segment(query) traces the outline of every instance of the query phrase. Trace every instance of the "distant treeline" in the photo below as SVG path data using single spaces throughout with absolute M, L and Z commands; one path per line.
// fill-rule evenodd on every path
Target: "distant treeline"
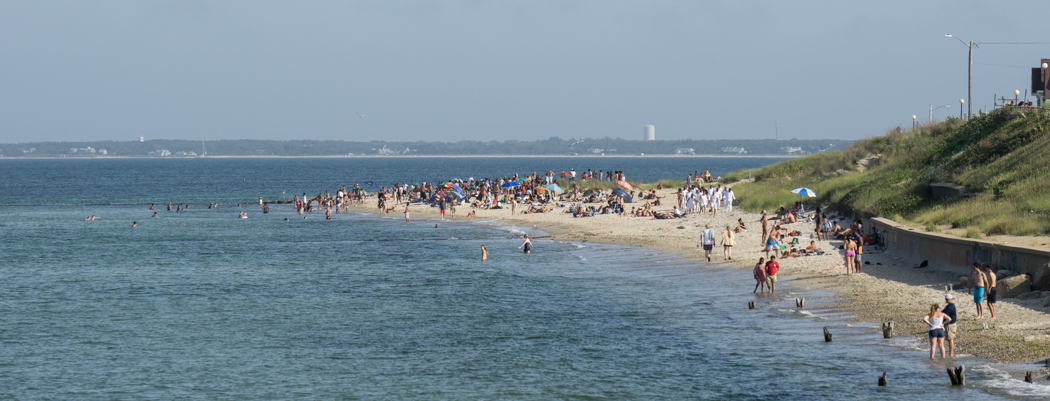
M 202 155 L 206 151 L 209 156 L 327 156 L 350 155 L 598 155 L 714 155 L 723 154 L 768 155 L 805 154 L 844 149 L 855 141 L 844 140 L 666 140 L 648 141 L 605 138 L 565 139 L 553 138 L 530 141 L 507 140 L 503 141 L 414 142 L 376 141 L 365 142 L 298 140 L 211 140 L 205 141 L 181 140 L 55 142 L 31 142 L 15 144 L 0 144 L 0 155 L 7 157 L 49 157 L 62 156 L 73 157 L 112 156 L 135 157 L 189 157 Z

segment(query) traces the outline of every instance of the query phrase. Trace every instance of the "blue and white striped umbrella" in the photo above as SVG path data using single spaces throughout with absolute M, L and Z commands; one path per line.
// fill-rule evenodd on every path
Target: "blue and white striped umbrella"
M 804 187 L 799 187 L 801 188 L 795 188 L 790 192 L 795 193 L 805 197 L 817 197 L 817 194 L 812 190 L 808 188 Z

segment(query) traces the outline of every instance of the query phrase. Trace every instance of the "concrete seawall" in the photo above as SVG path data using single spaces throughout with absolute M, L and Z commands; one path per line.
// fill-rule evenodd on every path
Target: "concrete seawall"
M 963 275 L 968 274 L 972 263 L 989 263 L 997 269 L 1007 269 L 1019 274 L 1030 273 L 1034 274 L 1036 270 L 1050 261 L 1050 251 L 1026 246 L 957 237 L 944 234 L 927 232 L 921 229 L 901 225 L 891 220 L 880 218 L 870 219 L 873 228 L 882 231 L 888 250 L 901 257 L 905 263 L 914 263 L 916 267 L 922 260 L 928 260 L 930 265 L 956 272 Z

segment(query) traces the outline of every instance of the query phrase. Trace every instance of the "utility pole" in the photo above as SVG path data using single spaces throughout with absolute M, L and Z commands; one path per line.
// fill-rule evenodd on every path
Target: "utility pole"
M 945 37 L 953 37 L 960 41 L 963 45 L 968 47 L 968 91 L 966 103 L 969 103 L 967 111 L 967 119 L 972 118 L 972 76 L 973 54 L 973 50 L 976 45 L 973 41 L 967 42 L 951 34 L 946 34 Z

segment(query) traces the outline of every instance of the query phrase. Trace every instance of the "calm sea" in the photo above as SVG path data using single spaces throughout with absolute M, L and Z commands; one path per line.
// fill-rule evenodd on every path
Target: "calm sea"
M 870 323 L 848 323 L 848 316 L 828 311 L 838 301 L 830 294 L 785 286 L 777 297 L 755 297 L 749 271 L 693 262 L 639 248 L 537 239 L 533 255 L 516 251 L 523 229 L 491 221 L 430 223 L 356 213 L 335 215 L 329 222 L 318 212 L 303 220 L 289 205 L 276 205 L 270 214 L 261 214 L 256 201 L 329 190 L 370 180 L 381 184 L 594 168 L 622 170 L 632 179 L 676 178 L 707 167 L 715 174 L 772 163 L 775 159 L 623 158 L 377 158 L 365 159 L 0 160 L 0 395 L 0 399 L 113 400 L 172 399 L 317 399 L 618 399 L 1046 399 L 1046 388 L 1013 380 L 997 367 L 968 360 L 970 389 L 950 388 L 942 363 L 928 363 L 919 343 L 905 336 L 883 341 Z M 188 213 L 167 212 L 166 202 L 190 204 Z M 808 297 L 807 311 L 794 310 L 794 297 Z M 890 387 L 875 386 L 882 371 L 889 372 Z M 836 335 L 833 343 L 822 342 L 825 325 Z M 479 261 L 481 244 L 492 251 L 487 262 Z M 237 219 L 239 209 L 250 213 L 249 219 Z M 147 207 L 156 202 L 158 217 Z

